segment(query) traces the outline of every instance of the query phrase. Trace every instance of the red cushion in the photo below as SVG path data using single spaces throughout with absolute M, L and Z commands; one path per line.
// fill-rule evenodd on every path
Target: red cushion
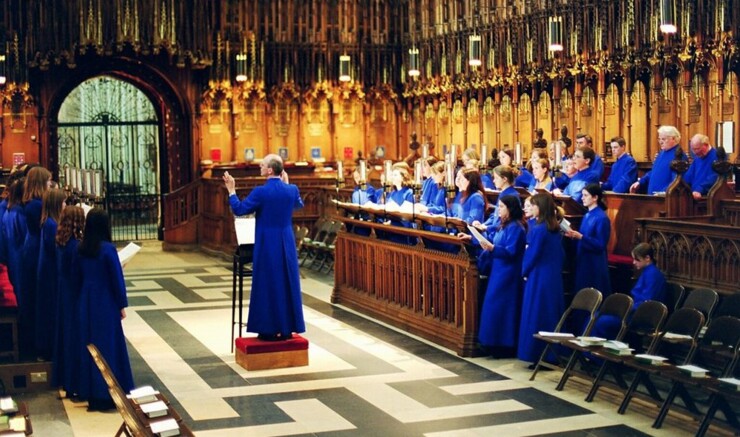
M 297 334 L 293 334 L 291 339 L 283 341 L 264 341 L 254 337 L 240 337 L 235 340 L 235 347 L 246 354 L 255 354 L 275 352 L 289 351 L 304 350 L 308 349 L 308 341 L 304 338 Z
M 608 254 L 608 264 L 613 265 L 625 265 L 632 266 L 633 260 L 631 256 L 621 255 L 615 254 L 611 253 L 613 254 Z

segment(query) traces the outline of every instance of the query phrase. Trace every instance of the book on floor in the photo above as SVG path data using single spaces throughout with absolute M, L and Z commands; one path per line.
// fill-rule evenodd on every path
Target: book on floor
M 164 416 L 168 413 L 168 407 L 162 400 L 143 404 L 139 404 L 141 409 L 148 417 L 153 418 Z
M 152 433 L 161 437 L 165 437 L 176 436 L 180 434 L 179 430 L 179 426 L 175 419 L 169 418 L 150 422 L 149 425 Z
M 679 370 L 690 375 L 693 378 L 703 378 L 707 376 L 708 370 L 694 365 L 683 365 L 679 366 L 676 366 Z
M 128 397 L 138 404 L 148 403 L 157 401 L 157 396 L 155 396 L 159 394 L 159 391 L 155 390 L 150 386 L 144 386 L 134 389 L 129 393 Z

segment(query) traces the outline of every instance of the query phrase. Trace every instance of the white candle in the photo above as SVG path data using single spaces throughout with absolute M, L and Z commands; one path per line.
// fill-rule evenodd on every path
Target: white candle
M 85 187 L 84 192 L 88 194 L 92 194 L 92 177 L 91 170 L 85 170 L 84 175 L 84 185 Z
M 429 154 L 429 149 L 428 144 L 424 144 L 422 147 L 422 156 L 423 158 L 427 158 Z
M 487 165 L 488 160 L 487 153 L 488 155 L 487 145 L 482 143 L 481 148 L 481 167 L 486 167 Z
M 344 180 L 343 163 L 342 161 L 338 161 L 337 164 L 337 181 L 341 181 L 340 182 Z
M 102 171 L 99 170 L 94 172 L 94 181 L 95 193 L 94 193 L 96 197 L 102 197 Z
M 515 145 L 515 163 L 516 165 L 520 165 L 522 161 L 521 162 L 522 156 L 522 148 L 521 143 L 517 142 Z
M 360 163 L 360 182 L 362 183 L 366 183 L 367 179 L 366 178 L 367 169 L 366 162 L 365 160 L 361 160 Z
M 450 186 L 451 185 L 453 180 L 454 180 L 453 169 L 454 167 L 450 161 L 445 162 L 446 168 L 446 181 L 445 186 Z
M 453 166 L 456 166 L 457 164 L 457 153 L 456 148 L 458 147 L 454 144 L 451 144 L 450 147 L 450 161 Z
M 417 186 L 422 184 L 422 163 L 419 159 L 415 164 L 415 183 Z
M 390 181 L 391 176 L 392 162 L 391 160 L 386 160 L 385 163 L 385 172 L 384 170 L 385 178 L 385 185 L 387 186 L 391 185 L 391 179 Z
M 562 158 L 562 154 L 561 143 L 560 141 L 556 141 L 554 150 L 555 156 L 555 166 L 560 166 Z
M 71 185 L 70 177 L 71 173 L 71 170 L 69 166 L 65 166 L 64 169 L 65 181 L 65 185 L 68 187 L 72 186 Z

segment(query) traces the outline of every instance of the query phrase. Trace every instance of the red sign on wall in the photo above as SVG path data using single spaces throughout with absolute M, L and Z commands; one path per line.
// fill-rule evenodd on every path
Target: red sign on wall
M 352 147 L 344 147 L 344 159 L 348 160 L 353 158 L 354 151 Z
M 211 160 L 220 162 L 221 160 L 221 149 L 219 148 L 215 148 L 210 150 L 210 156 Z

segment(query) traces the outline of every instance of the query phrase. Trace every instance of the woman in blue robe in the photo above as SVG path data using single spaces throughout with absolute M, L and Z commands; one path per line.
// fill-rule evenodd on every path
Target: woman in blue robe
M 39 325 L 35 331 L 35 343 L 37 355 L 48 359 L 52 358 L 53 346 L 53 337 L 44 327 L 49 325 L 56 326 L 57 305 L 58 301 L 57 290 L 57 281 L 49 281 L 45 278 L 57 278 L 56 241 L 57 226 L 62 210 L 66 205 L 66 194 L 62 189 L 55 188 L 45 191 L 43 198 L 43 205 L 42 209 L 39 259 L 37 267 L 37 276 L 36 283 L 44 285 L 38 287 L 36 300 L 35 317 Z
M 640 243 L 632 249 L 633 265 L 641 274 L 630 292 L 633 299 L 633 304 L 630 315 L 644 302 L 651 300 L 663 302 L 666 285 L 665 277 L 655 264 L 655 260 L 653 248 L 647 243 Z M 591 332 L 592 336 L 610 339 L 615 339 L 621 327 L 620 320 L 613 316 L 605 315 L 598 318 Z
M 550 161 L 547 159 L 537 159 L 532 162 L 532 169 L 533 179 L 528 188 L 529 193 L 535 194 L 539 188 L 539 190 L 552 191 L 554 186 L 550 174 Z
M 492 257 L 490 272 L 484 272 L 490 276 L 482 306 L 478 339 L 480 344 L 495 356 L 513 356 L 517 341 L 521 310 L 522 292 L 521 270 L 526 238 L 526 232 L 522 221 L 523 214 L 518 197 L 506 196 L 499 198 L 497 210 L 500 216 L 501 225 L 495 233 L 491 244 L 480 242 L 482 252 L 478 257 Z
M 520 198 L 518 192 L 514 186 L 514 182 L 517 172 L 517 170 L 507 165 L 502 164 L 494 168 L 493 173 L 493 179 L 497 190 L 499 190 L 499 198 L 506 196 L 514 196 L 518 199 Z M 492 232 L 498 228 L 500 219 L 498 213 L 494 210 L 482 224 L 482 226 L 476 226 L 483 231 Z M 509 156 L 504 152 L 502 151 L 503 156 Z M 474 225 L 478 225 L 476 222 Z
M 432 175 L 432 167 L 439 161 L 433 156 L 429 156 L 425 158 L 422 158 L 422 173 L 424 178 L 421 189 L 420 204 L 425 205 L 425 206 L 431 203 L 436 195 L 438 188 L 437 184 Z
M 52 387 L 62 387 L 70 398 L 78 392 L 74 376 L 74 369 L 78 366 L 79 354 L 75 353 L 75 346 L 80 344 L 77 338 L 76 317 L 78 304 L 77 299 L 77 294 L 72 285 L 72 267 L 77 254 L 78 243 L 82 238 L 85 220 L 84 211 L 78 206 L 66 206 L 61 214 L 55 242 L 57 280 L 56 326 L 52 333 L 54 339 L 53 354 L 53 372 Z
M 83 238 L 78 247 L 78 252 L 73 265 L 73 287 L 77 292 L 78 300 L 76 325 L 78 336 L 74 349 L 77 353 L 78 359 L 75 371 L 77 393 L 80 399 L 88 401 L 88 411 L 113 409 L 114 405 L 110 396 L 107 386 L 87 349 L 87 344 L 94 344 L 106 360 L 124 392 L 129 392 L 134 386 L 132 373 L 122 325 L 122 321 L 126 316 L 125 309 L 128 305 L 124 277 L 116 248 L 111 242 L 111 230 L 108 214 L 102 209 L 94 208 L 87 213 Z
M 9 187 L 8 202 L 7 212 L 3 216 L 3 224 L 2 228 L 3 236 L 3 244 L 5 245 L 6 263 L 8 270 L 8 275 L 18 301 L 18 306 L 22 305 L 20 301 L 22 297 L 21 288 L 21 268 L 22 262 L 21 253 L 27 230 L 26 220 L 23 211 L 22 201 L 25 179 L 21 178 L 12 183 Z
M 534 362 L 538 360 L 545 346 L 544 342 L 535 339 L 533 335 L 540 331 L 552 331 L 557 324 L 564 310 L 564 295 L 562 279 L 562 270 L 564 255 L 559 227 L 558 213 L 551 194 L 539 193 L 530 198 L 530 209 L 537 222 L 528 232 L 522 267 L 522 275 L 526 281 L 524 289 L 517 356 L 522 361 Z M 554 362 L 555 356 L 551 353 L 547 359 Z
M 459 218 L 469 224 L 484 221 L 487 204 L 487 201 L 483 191 L 480 174 L 477 168 L 468 169 L 464 168 L 459 171 L 456 178 L 456 185 L 459 190 L 459 196 L 455 200 L 457 207 L 453 204 L 449 213 L 455 217 Z
M 254 188 L 244 200 L 240 201 L 235 193 L 235 180 L 226 172 L 224 179 L 229 195 L 229 202 L 234 215 L 256 214 L 255 244 L 253 255 L 253 275 L 247 324 L 247 331 L 255 333 L 263 340 L 288 340 L 293 334 L 305 332 L 298 263 L 292 222 L 293 210 L 304 207 L 297 185 L 288 183 L 288 175 L 283 169 L 282 159 L 277 155 L 271 154 L 264 157 L 260 165 L 261 175 L 267 177 L 265 184 Z
M 609 295 L 611 291 L 607 253 L 607 247 L 609 242 L 611 230 L 611 223 L 605 212 L 606 206 L 603 191 L 599 184 L 595 183 L 586 186 L 582 191 L 582 203 L 588 210 L 584 216 L 578 231 L 572 229 L 564 233 L 566 237 L 576 240 L 575 278 L 574 289 L 575 293 L 582 288 L 591 287 L 596 288 L 605 296 Z
M 413 189 L 409 186 L 413 183 L 409 173 L 404 167 L 396 166 L 391 173 L 391 180 L 392 188 L 390 193 L 388 193 L 385 199 L 386 209 L 390 204 L 393 207 L 399 207 L 406 202 L 414 204 Z M 386 233 L 381 232 L 379 236 L 398 243 L 412 245 L 416 243 L 416 239 L 408 236 L 396 234 L 391 232 Z M 396 218 L 392 218 L 387 222 L 393 226 L 405 227 L 408 228 L 412 226 L 411 222 L 404 221 Z
M 51 173 L 43 167 L 38 166 L 30 169 L 25 181 L 23 200 L 23 209 L 26 220 L 27 231 L 21 253 L 21 288 L 18 294 L 22 295 L 19 308 L 19 324 L 20 344 L 25 346 L 38 358 L 45 358 L 38 354 L 35 348 L 37 322 L 36 317 L 37 273 L 39 258 L 41 225 L 42 203 L 43 194 L 49 187 L 51 180 Z

